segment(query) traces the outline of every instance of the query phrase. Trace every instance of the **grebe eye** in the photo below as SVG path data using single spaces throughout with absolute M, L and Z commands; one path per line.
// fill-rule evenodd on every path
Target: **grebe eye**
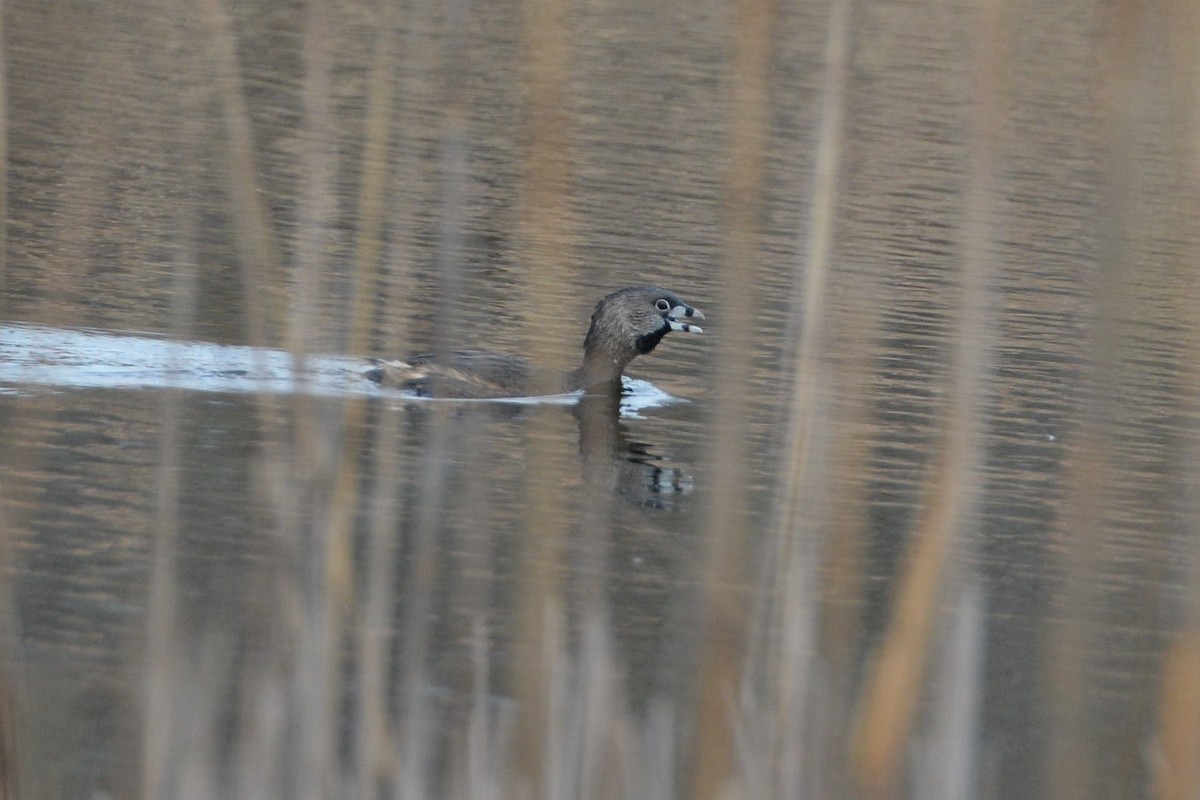
M 666 312 L 672 307 L 669 301 L 664 298 L 661 298 L 656 301 L 655 305 L 656 309 L 662 312 Z

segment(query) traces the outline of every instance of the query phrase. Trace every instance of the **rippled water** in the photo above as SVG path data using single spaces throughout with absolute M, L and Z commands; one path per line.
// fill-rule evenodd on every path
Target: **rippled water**
M 1194 797 L 1200 567 L 1195 500 L 1196 203 L 1180 103 L 1170 17 L 1117 26 L 1134 57 L 1101 35 L 1107 7 L 1081 2 L 1022 7 L 1010 30 L 982 30 L 973 5 L 877 2 L 854 7 L 820 394 L 826 401 L 813 438 L 829 457 L 808 474 L 794 529 L 777 536 L 788 481 L 793 359 L 799 338 L 829 15 L 825 5 L 774 5 L 764 168 L 749 318 L 731 315 L 735 112 L 735 10 L 716 3 L 581 3 L 568 9 L 561 149 L 570 185 L 553 219 L 530 218 L 539 175 L 527 103 L 545 21 L 507 3 L 406 5 L 395 19 L 366 4 L 345 3 L 314 34 L 309 10 L 264 0 L 198 8 L 149 3 L 17 3 L 4 8 L 9 106 L 8 233 L 0 330 L 0 516 L 5 584 L 0 601 L 0 762 L 11 797 L 483 795 L 537 773 L 548 796 L 713 797 L 701 778 L 705 680 L 713 663 L 738 679 L 724 688 L 736 736 L 723 751 L 741 796 L 868 797 L 879 752 L 862 720 L 899 733 L 898 773 L 880 797 Z M 519 403 L 419 402 L 383 393 L 358 375 L 363 359 L 462 345 L 535 353 L 565 370 L 576 362 L 593 303 L 614 287 L 652 282 L 671 288 L 707 314 L 703 337 L 672 336 L 634 365 L 619 409 L 570 397 Z M 931 586 L 928 634 L 901 635 L 916 606 L 907 601 L 949 439 L 961 322 L 964 259 L 991 258 L 981 453 L 965 512 Z M 968 247 L 980 41 L 1004 44 L 1002 129 L 990 132 L 996 173 L 987 247 Z M 730 407 L 744 420 L 746 458 L 734 516 L 746 535 L 733 553 L 711 526 L 731 457 L 713 446 Z M 391 133 L 382 162 L 371 162 L 369 105 L 378 42 L 387 43 Z M 240 161 L 221 44 L 231 45 L 233 85 L 247 115 L 252 170 Z M 744 384 L 722 386 L 722 347 L 748 329 Z M 1112 75 L 1137 75 L 1132 136 L 1123 138 Z M 871 694 L 879 675 L 908 676 L 909 708 Z M 240 185 L 263 210 L 268 242 L 255 245 Z M 374 170 L 387 182 L 378 218 L 363 197 Z M 361 242 L 374 220 L 384 243 L 373 261 Z M 723 553 L 742 568 L 729 587 L 715 558 Z M 712 622 L 728 607 L 745 623 L 727 632 Z M 375 280 L 356 307 L 364 257 Z M 533 265 L 548 248 L 560 257 L 546 274 Z

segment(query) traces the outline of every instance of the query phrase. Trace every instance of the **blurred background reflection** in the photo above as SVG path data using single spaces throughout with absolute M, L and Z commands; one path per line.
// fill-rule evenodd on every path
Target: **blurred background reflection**
M 0 342 L 0 795 L 7 798 L 537 798 L 1164 798 L 1200 797 L 1200 501 L 1196 399 L 1200 389 L 1199 14 L 1193 4 L 936 2 L 527 2 L 15 0 L 4 5 Z M 641 283 L 666 286 L 706 313 L 703 336 L 674 335 L 631 366 L 627 396 L 506 403 L 413 400 L 362 380 L 362 359 L 486 346 L 562 371 L 576 365 L 593 305 L 612 289 Z

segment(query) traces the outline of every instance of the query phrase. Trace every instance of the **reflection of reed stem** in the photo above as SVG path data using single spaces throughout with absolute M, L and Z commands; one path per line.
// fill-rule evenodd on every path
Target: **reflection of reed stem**
M 379 29 L 375 38 L 368 81 L 365 115 L 365 141 L 361 164 L 354 269 L 354 289 L 350 309 L 350 333 L 347 352 L 358 354 L 368 350 L 377 286 L 377 277 L 381 270 L 382 236 L 388 178 L 390 174 L 388 156 L 394 116 L 393 77 L 398 68 L 398 51 L 399 3 L 382 3 L 379 7 Z
M 1200 796 L 1200 666 L 1200 496 L 1196 464 L 1200 464 L 1200 435 L 1193 424 L 1185 430 L 1180 449 L 1181 474 L 1171 476 L 1183 501 L 1178 575 L 1182 586 L 1179 630 L 1173 634 L 1166 648 L 1157 700 L 1157 724 L 1150 762 L 1157 800 L 1192 800 Z M 1194 101 L 1200 84 L 1200 43 L 1196 35 L 1200 28 L 1200 6 L 1194 3 L 1173 3 L 1166 5 L 1172 106 L 1176 111 L 1173 150 L 1180 180 L 1178 206 L 1171 221 L 1174 229 L 1191 232 L 1191 239 L 1170 267 L 1175 274 L 1185 276 L 1181 291 L 1177 293 L 1175 318 L 1184 326 L 1182 397 L 1176 411 L 1181 419 L 1196 419 L 1200 398 L 1200 276 L 1196 268 L 1200 255 L 1193 225 L 1200 216 L 1200 190 L 1194 178 L 1200 174 L 1200 106 Z
M 304 509 L 293 537 L 304 531 L 296 552 L 298 615 L 296 668 L 293 675 L 300 761 L 297 773 L 297 797 L 314 799 L 334 792 L 339 653 L 346 618 L 352 602 L 351 525 L 358 502 L 358 443 L 362 427 L 363 402 L 347 402 L 342 427 L 318 414 L 312 399 L 301 393 L 289 397 L 292 425 L 289 473 L 298 487 L 297 500 Z M 304 33 L 304 69 L 302 91 L 305 116 L 300 140 L 304 176 L 300 201 L 294 286 L 287 338 L 294 364 L 303 377 L 304 362 L 314 345 L 311 321 L 317 313 L 317 291 L 329 260 L 336 188 L 335 135 L 331 105 L 333 56 L 330 2 L 315 0 L 309 4 Z M 327 446 L 341 439 L 341 459 Z
M 8 96 L 7 59 L 0 58 L 0 320 L 7 319 L 7 296 L 8 238 L 7 234 L 8 222 L 9 163 L 8 150 L 9 127 L 8 122 Z M 4 41 L 3 14 L 0 14 L 0 41 Z
M 792 303 L 800 334 L 791 365 L 791 384 L 786 407 L 786 432 L 771 519 L 772 541 L 766 545 L 757 579 L 762 582 L 760 607 L 754 612 L 755 640 L 748 649 L 749 668 L 742 697 L 767 697 L 761 710 L 746 707 L 738 724 L 765 728 L 774 746 L 741 766 L 749 781 L 759 780 L 763 796 L 802 797 L 807 764 L 816 766 L 817 759 L 778 758 L 779 752 L 804 752 L 802 742 L 809 660 L 813 647 L 818 536 L 827 523 L 826 501 L 831 447 L 840 444 L 819 433 L 830 423 L 830 380 L 826 368 L 830 300 L 828 288 L 834 237 L 845 114 L 845 93 L 850 45 L 850 2 L 833 1 L 826 44 L 819 131 L 814 160 L 814 178 L 804 261 L 796 265 Z M 857 530 L 845 532 L 848 537 L 861 537 Z M 843 451 L 854 443 L 840 442 Z
M 21 760 L 29 756 L 20 746 L 21 733 L 26 727 L 21 724 L 23 711 L 19 701 L 20 689 L 24 683 L 16 664 L 9 651 L 10 644 L 17 641 L 17 628 L 9 581 L 3 579 L 0 583 L 0 800 L 24 797 L 22 777 L 28 774 L 27 764 Z M 8 316 L 8 193 L 9 189 L 7 52 L 0 59 L 0 321 Z M 7 576 L 10 572 L 8 532 L 15 529 L 7 509 L 9 498 L 0 491 L 0 572 Z M 5 40 L 3 23 L 6 9 L 0 8 L 0 42 Z M 19 430 L 18 413 L 9 415 L 8 424 Z
M 1142 181 L 1137 162 L 1137 147 L 1146 96 L 1138 50 L 1145 44 L 1149 20 L 1141 3 L 1119 1 L 1106 6 L 1107 26 L 1099 43 L 1099 118 L 1102 134 L 1101 159 L 1106 171 L 1099 198 L 1102 238 L 1098 259 L 1088 284 L 1084 317 L 1086 367 L 1079 388 L 1078 424 L 1066 484 L 1066 500 L 1062 521 L 1061 580 L 1049 612 L 1047 666 L 1044 687 L 1049 744 L 1047 796 L 1081 800 L 1094 795 L 1097 751 L 1088 676 L 1091 658 L 1098 649 L 1102 611 L 1100 584 L 1106 574 L 1104 541 L 1112 519 L 1112 493 L 1120 485 L 1119 466 L 1113 459 L 1113 446 L 1128 410 L 1119 405 L 1117 388 L 1128 365 L 1123 362 L 1123 340 L 1130 330 L 1122 330 L 1129 315 L 1135 316 L 1131 265 L 1139 232 L 1135 208 Z
M 178 774 L 178 758 L 182 745 L 179 738 L 179 682 L 183 680 L 183 646 L 179 634 L 181 622 L 177 610 L 177 575 L 180 481 L 183 465 L 180 442 L 181 394 L 169 389 L 163 394 L 155 508 L 154 536 L 147 597 L 144 721 L 145 741 L 141 788 L 142 796 L 150 799 L 174 796 Z M 194 251 L 196 230 L 191 209 L 185 207 L 176 215 L 180 231 L 171 297 L 175 337 L 183 341 L 190 336 L 197 303 L 197 286 Z M 181 126 L 186 133 L 194 133 L 195 125 L 186 123 Z M 180 137 L 189 144 L 199 140 L 193 136 Z
M 278 246 L 266 205 L 266 193 L 261 190 L 254 150 L 251 121 L 240 79 L 235 38 L 229 18 L 221 0 L 199 0 L 200 17 L 208 28 L 211 59 L 218 81 L 217 89 L 228 139 L 228 183 L 231 194 L 233 224 L 240 257 L 243 282 L 243 304 L 250 344 L 261 347 L 271 344 L 271 326 L 278 318 L 278 295 L 282 273 Z
M 738 684 L 739 664 L 742 657 L 745 611 L 738 587 L 745 577 L 747 533 L 748 416 L 745 409 L 754 342 L 760 229 L 762 222 L 765 152 L 769 126 L 771 72 L 777 9 L 773 0 L 744 0 L 735 4 L 730 145 L 730 159 L 724 178 L 726 241 L 721 283 L 721 316 L 724 323 L 717 357 L 713 484 L 705 533 L 707 556 L 705 584 L 707 622 L 698 670 L 695 739 L 690 778 L 690 796 L 704 799 L 723 795 L 732 776 L 734 731 L 730 702 Z
M 549 699 L 550 687 L 563 670 L 557 645 L 563 620 L 560 575 L 567 529 L 562 504 L 562 426 L 545 414 L 531 418 L 527 436 L 528 466 L 524 483 L 524 566 L 518 575 L 516 622 L 521 668 L 514 687 L 520 710 L 516 737 L 515 776 L 531 796 L 540 796 L 545 788 L 554 785 L 556 776 L 546 772 L 554 751 L 550 733 L 554 709 Z M 529 308 L 537 308 L 557 283 L 567 282 L 573 227 L 565 211 L 570 201 L 570 164 L 569 41 L 565 3 L 560 0 L 528 0 L 523 4 L 525 73 L 527 84 L 524 132 L 527 144 L 520 196 L 519 229 L 523 280 Z M 533 314 L 527 320 L 527 340 L 532 361 L 553 367 L 561 357 L 553 345 L 560 335 L 549 315 Z
M 1004 2 L 989 0 L 980 9 L 976 40 L 975 102 L 971 130 L 971 168 L 968 177 L 959 302 L 948 410 L 937 459 L 922 492 L 922 506 L 899 579 L 888 629 L 872 663 L 858 717 L 857 753 L 860 779 L 871 797 L 890 797 L 898 791 L 933 638 L 939 605 L 948 579 L 947 562 L 954 544 L 964 538 L 978 502 L 986 383 L 990 375 L 993 303 L 989 290 L 994 283 L 993 248 L 1000 134 L 1004 127 L 1010 20 Z

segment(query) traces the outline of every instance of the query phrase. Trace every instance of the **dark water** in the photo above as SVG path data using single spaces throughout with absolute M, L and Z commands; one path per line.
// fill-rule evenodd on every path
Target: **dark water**
M 826 525 L 813 534 L 803 600 L 763 630 L 754 608 L 780 591 L 771 533 L 780 492 L 823 71 L 828 9 L 807 3 L 777 6 L 753 316 L 724 317 L 734 11 L 705 3 L 581 3 L 568 10 L 569 247 L 549 283 L 522 260 L 528 27 L 517 4 L 406 5 L 391 23 L 373 7 L 342 3 L 328 19 L 330 133 L 326 181 L 313 191 L 303 78 L 314 62 L 306 9 L 282 2 L 232 3 L 224 35 L 209 8 L 170 3 L 15 3 L 5 8 L 9 139 L 7 245 L 0 338 L 0 522 L 5 536 L 0 698 L 13 797 L 238 796 L 262 779 L 266 794 L 372 794 L 362 754 L 377 744 L 403 760 L 424 740 L 426 781 L 409 796 L 467 796 L 454 765 L 474 701 L 494 710 L 498 786 L 543 657 L 528 622 L 547 606 L 562 614 L 561 670 L 611 667 L 610 702 L 555 719 L 566 752 L 602 719 L 630 772 L 603 776 L 613 796 L 685 796 L 712 567 L 706 526 L 724 455 L 712 447 L 721 392 L 734 393 L 746 423 L 745 570 L 733 591 L 767 642 L 803 639 L 804 724 L 774 749 L 740 745 L 743 796 L 771 770 L 801 769 L 804 796 L 864 796 L 855 722 L 898 605 L 951 400 L 965 234 L 978 17 L 969 5 L 892 2 L 854 7 L 826 359 L 835 409 L 853 407 L 861 462 L 827 464 L 832 498 L 850 498 L 852 524 Z M 1198 617 L 1194 420 L 1196 223 L 1166 51 L 1169 19 L 1132 30 L 1142 82 L 1125 195 L 1107 146 L 1102 7 L 1084 2 L 1022 7 L 1008 40 L 1004 129 L 997 134 L 991 314 L 981 456 L 967 521 L 957 533 L 940 588 L 894 797 L 1171 797 L 1172 745 L 1200 727 L 1187 687 Z M 618 414 L 571 403 L 417 403 L 383 395 L 357 378 L 357 355 L 419 352 L 449 340 L 518 353 L 532 341 L 561 366 L 574 364 L 593 303 L 616 286 L 651 282 L 670 287 L 708 314 L 703 337 L 672 336 L 629 371 L 646 382 Z M 368 174 L 366 108 L 377 33 L 395 23 L 381 258 L 364 352 L 353 353 L 355 260 L 366 223 L 359 192 Z M 229 120 L 215 41 L 229 35 L 249 118 L 257 187 L 280 258 L 257 295 L 246 289 Z M 754 332 L 746 385 L 716 385 L 718 347 L 740 325 Z M 776 712 L 737 698 L 742 734 L 759 735 Z M 324 781 L 305 788 L 311 741 L 324 743 Z M 570 709 L 568 680 L 550 670 L 544 691 Z M 587 648 L 597 608 L 606 626 L 602 660 Z M 266 314 L 265 340 L 254 341 L 252 308 Z M 325 238 L 312 245 L 309 201 Z

